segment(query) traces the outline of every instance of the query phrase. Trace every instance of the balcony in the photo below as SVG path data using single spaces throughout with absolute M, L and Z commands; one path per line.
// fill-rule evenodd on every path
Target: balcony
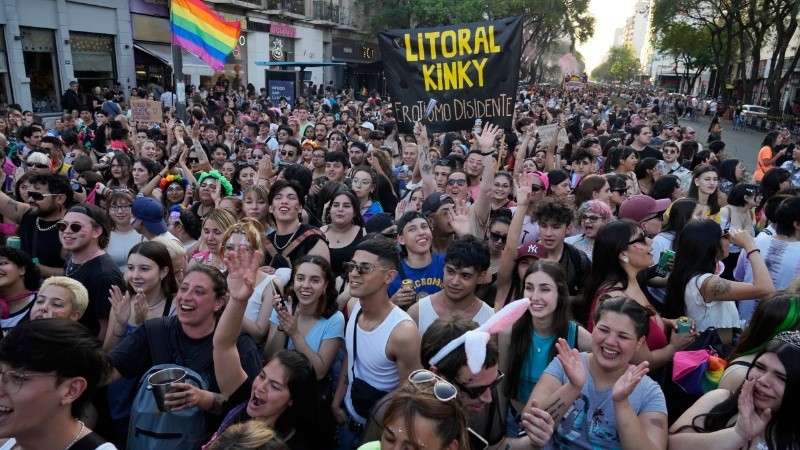
M 338 25 L 340 20 L 340 5 L 334 5 L 328 2 L 319 0 L 315 0 L 313 3 L 313 17 L 312 22 L 316 24 L 325 25 Z
M 306 13 L 305 10 L 305 0 L 266 0 L 266 14 L 289 14 L 301 18 L 305 18 Z M 253 2 L 257 0 L 249 0 Z
M 339 15 L 339 23 L 341 27 L 353 30 L 360 30 L 361 18 L 354 9 L 340 8 Z
M 233 5 L 248 9 L 252 9 L 259 10 L 263 8 L 263 0 L 206 0 L 208 3 Z

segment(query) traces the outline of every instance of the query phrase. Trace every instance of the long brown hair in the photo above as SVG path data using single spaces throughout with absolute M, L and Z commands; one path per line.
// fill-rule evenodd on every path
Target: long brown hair
M 522 318 L 514 323 L 511 333 L 511 343 L 509 347 L 509 368 L 505 385 L 505 395 L 510 398 L 516 398 L 521 372 L 532 344 L 533 318 L 530 311 L 526 310 Z M 567 279 L 564 269 L 560 264 L 547 260 L 536 260 L 528 268 L 524 276 L 523 281 L 536 272 L 542 272 L 552 278 L 557 288 L 558 300 L 553 315 L 552 329 L 556 338 L 562 338 L 566 340 L 568 336 L 571 317 Z M 556 353 L 554 344 L 549 350 L 549 359 L 554 358 Z

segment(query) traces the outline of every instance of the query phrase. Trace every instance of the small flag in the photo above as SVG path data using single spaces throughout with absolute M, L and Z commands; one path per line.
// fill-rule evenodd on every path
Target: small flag
M 237 45 L 241 30 L 241 24 L 237 22 L 227 22 L 205 5 L 202 0 L 172 0 L 170 19 L 171 23 L 172 42 L 177 45 L 196 55 L 217 71 L 223 70 L 225 60 Z

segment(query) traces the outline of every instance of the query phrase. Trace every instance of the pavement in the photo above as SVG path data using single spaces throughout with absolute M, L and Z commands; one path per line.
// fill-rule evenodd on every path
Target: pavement
M 756 167 L 756 160 L 758 152 L 761 147 L 761 143 L 766 133 L 750 129 L 745 131 L 733 130 L 733 126 L 731 121 L 721 119 L 721 123 L 723 128 L 722 137 L 722 141 L 725 142 L 725 153 L 728 158 L 734 158 L 738 159 L 744 163 L 749 174 L 753 173 Z M 696 139 L 706 148 L 707 144 L 708 130 L 711 120 L 707 115 L 703 117 L 699 117 L 694 121 L 687 119 L 679 119 L 679 125 L 692 127 L 696 132 Z

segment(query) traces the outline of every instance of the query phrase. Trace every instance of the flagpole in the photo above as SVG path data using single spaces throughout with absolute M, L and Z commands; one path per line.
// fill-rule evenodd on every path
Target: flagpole
M 180 46 L 174 44 L 170 38 L 173 67 L 173 82 L 172 84 L 175 90 L 174 92 L 176 96 L 176 115 L 185 123 L 187 122 L 186 111 L 185 84 L 183 80 L 182 54 L 182 50 Z M 171 10 L 172 3 L 170 0 L 170 12 Z

